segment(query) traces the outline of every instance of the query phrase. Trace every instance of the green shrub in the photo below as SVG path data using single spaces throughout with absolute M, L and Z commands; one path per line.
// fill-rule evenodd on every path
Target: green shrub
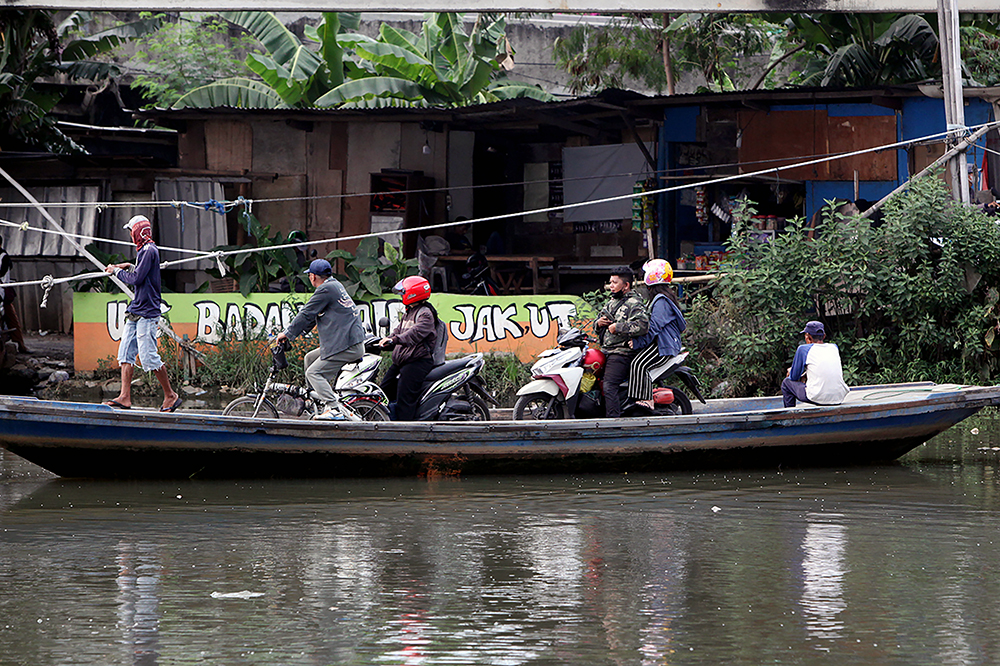
M 877 228 L 859 217 L 828 218 L 817 238 L 809 240 L 802 220 L 794 220 L 771 242 L 757 242 L 750 233 L 751 206 L 740 209 L 729 244 L 730 253 L 712 297 L 696 299 L 690 310 L 686 343 L 700 352 L 704 381 L 726 383 L 720 393 L 727 395 L 776 394 L 797 345 L 802 342 L 799 332 L 807 319 L 824 321 L 828 339 L 840 346 L 847 382 L 853 384 L 926 380 L 971 383 L 989 382 L 997 375 L 1000 325 L 997 286 L 1000 275 L 1000 226 L 976 209 L 951 202 L 942 180 L 928 177 L 914 182 L 908 191 L 894 198 L 886 207 L 884 224 Z
M 244 253 L 225 255 L 223 260 L 227 267 L 226 275 L 237 280 L 240 292 L 244 297 L 255 291 L 267 292 L 270 282 L 286 277 L 291 284 L 303 279 L 294 251 L 291 247 L 278 247 L 285 245 L 287 239 L 279 233 L 271 234 L 272 226 L 263 223 L 245 209 L 239 214 L 239 220 L 251 241 L 241 247 L 233 245 L 218 246 L 212 250 L 229 252 L 237 250 L 248 250 Z M 224 277 L 217 268 L 213 267 L 206 271 L 216 279 Z M 250 253 L 249 249 L 273 247 L 276 249 Z M 208 287 L 207 281 L 199 287 L 202 291 Z
M 531 380 L 530 363 L 526 364 L 520 361 L 515 354 L 492 352 L 484 355 L 485 364 L 480 374 L 483 383 L 498 401 L 501 407 L 512 407 L 519 389 Z

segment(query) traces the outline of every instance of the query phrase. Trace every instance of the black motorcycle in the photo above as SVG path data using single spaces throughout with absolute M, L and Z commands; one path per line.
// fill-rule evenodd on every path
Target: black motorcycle
M 422 383 L 421 394 L 417 407 L 416 421 L 490 421 L 489 404 L 499 405 L 498 401 L 486 390 L 479 374 L 485 363 L 483 353 L 476 353 L 444 362 L 432 369 Z M 379 327 L 385 331 L 389 330 L 389 319 L 384 317 L 379 320 Z M 394 412 L 394 402 L 390 407 L 390 413 Z
M 491 277 L 489 263 L 485 256 L 478 252 L 469 256 L 466 262 L 465 270 L 459 278 L 459 286 L 462 292 L 471 295 L 481 295 L 494 296 L 499 294 L 499 289 Z

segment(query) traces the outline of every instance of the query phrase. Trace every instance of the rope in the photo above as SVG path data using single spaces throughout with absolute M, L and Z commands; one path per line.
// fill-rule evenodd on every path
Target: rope
M 117 240 L 67 232 L 61 233 L 55 230 L 30 226 L 28 222 L 18 223 L 13 222 L 4 219 L 0 219 L 0 226 L 5 226 L 15 228 L 21 231 L 33 231 L 44 234 L 56 235 L 117 245 L 134 246 L 132 241 Z M 206 251 L 183 248 L 157 246 L 160 250 L 181 253 L 196 254 L 205 258 L 212 258 L 215 253 Z
M 631 193 L 587 201 L 490 216 L 464 221 L 468 225 L 565 210 L 599 204 L 661 194 L 753 177 L 779 173 L 783 170 L 794 169 L 830 161 L 914 145 L 925 142 L 930 138 L 954 135 L 954 131 L 950 130 L 923 137 L 831 156 L 826 156 L 788 165 L 772 167 L 753 172 L 730 175 L 637 193 Z M 207 258 L 215 260 L 220 272 L 225 273 L 222 257 L 273 251 L 297 247 L 346 242 L 392 235 L 436 230 L 453 227 L 455 221 L 417 227 L 360 234 L 302 242 L 286 243 L 260 247 L 241 248 L 233 250 L 210 252 L 191 250 L 171 249 L 177 251 L 197 253 L 197 256 L 160 263 L 161 269 Z M 323 197 L 306 197 L 283 199 L 251 200 L 241 196 L 237 200 L 223 204 L 214 200 L 198 204 L 186 202 L 156 203 L 156 205 L 189 206 L 219 211 L 218 205 L 228 210 L 242 204 L 249 212 L 254 202 L 287 201 L 313 199 Z M 58 279 L 55 283 L 94 278 L 93 274 Z M 5 286 L 22 286 L 41 285 L 44 280 L 10 283 Z M 1000 120 L 975 126 L 978 129 L 1000 126 Z M 138 205 L 134 202 L 129 202 L 130 208 Z M 963 133 L 973 128 L 960 128 Z M 66 236 L 73 235 L 62 232 Z
M 762 164 L 807 158 L 811 161 L 741 175 L 744 177 L 757 174 L 790 169 L 855 156 L 862 153 L 911 147 L 917 145 L 936 142 L 942 138 L 953 138 L 963 136 L 972 130 L 994 124 L 987 124 L 951 129 L 917 138 L 851 153 L 823 153 L 793 158 L 789 157 L 682 167 L 663 170 L 650 170 L 646 168 L 637 172 L 627 172 L 570 178 L 544 179 L 475 185 L 447 186 L 407 190 L 398 193 L 415 194 L 446 192 L 532 185 L 627 176 L 646 176 L 652 173 L 663 178 L 674 172 L 704 171 L 732 167 Z M 240 206 L 250 206 L 254 202 L 259 204 L 367 197 L 386 193 L 382 192 L 357 192 L 340 194 L 269 198 L 249 200 L 241 196 L 232 201 L 185 202 L 181 201 L 77 202 L 50 202 L 45 205 L 51 208 L 67 208 L 95 206 L 98 210 L 118 208 L 131 208 L 142 207 L 159 208 L 168 207 L 179 208 L 183 206 L 213 211 L 222 214 Z M 23 207 L 24 203 L 0 201 L 0 207 Z M 683 187 L 697 187 L 695 183 Z M 531 210 L 520 214 L 530 214 Z
M 49 295 L 54 283 L 54 278 L 50 275 L 45 275 L 41 282 L 42 287 L 44 291 L 40 304 L 40 308 L 46 308 Z
M 41 205 L 36 198 L 5 170 L 0 166 L 0 175 L 12 185 L 57 231 L 66 234 L 59 222 L 55 220 L 45 207 Z M 187 341 L 179 337 L 161 317 L 157 322 L 160 329 L 183 348 L 198 358 L 203 358 L 204 354 L 195 348 Z M 77 250 L 81 254 L 97 267 L 101 267 L 101 263 L 86 248 L 82 246 L 72 237 L 66 238 Z M 116 276 L 112 274 L 107 276 L 131 299 L 135 296 L 127 285 Z M 47 281 L 43 279 L 43 287 Z

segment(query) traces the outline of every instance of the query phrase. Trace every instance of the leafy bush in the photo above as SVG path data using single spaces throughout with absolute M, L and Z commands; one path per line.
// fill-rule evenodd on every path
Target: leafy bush
M 610 293 L 605 289 L 601 288 L 593 291 L 581 294 L 580 298 L 590 309 L 594 316 L 600 311 L 608 300 Z
M 336 249 L 327 254 L 327 258 L 332 262 L 338 259 L 344 260 L 345 274 L 336 276 L 351 296 L 355 298 L 368 296 L 379 297 L 389 292 L 398 280 L 417 273 L 418 263 L 416 259 L 404 259 L 401 252 L 393 245 L 381 242 L 379 238 L 369 237 L 362 240 L 354 254 L 345 250 Z M 380 257 L 380 248 L 384 255 Z
M 484 358 L 485 363 L 480 373 L 483 383 L 498 401 L 502 407 L 512 407 L 516 397 L 516 392 L 531 379 L 530 364 L 522 363 L 513 353 L 485 353 Z
M 164 14 L 141 13 L 143 19 L 154 19 L 160 22 L 159 30 L 138 38 L 138 50 L 129 57 L 123 47 L 120 54 L 128 58 L 125 67 L 136 75 L 132 85 L 141 90 L 150 107 L 168 108 L 186 92 L 220 79 L 238 76 L 253 77 L 243 62 L 244 55 L 261 51 L 254 38 L 243 34 L 230 34 L 229 24 L 220 17 L 207 15 L 197 20 L 191 20 L 179 15 L 175 20 Z
M 253 337 L 225 336 L 219 343 L 202 349 L 204 356 L 199 362 L 195 383 L 207 387 L 227 387 L 238 392 L 250 391 L 255 385 L 262 386 L 271 368 L 271 356 L 267 340 L 261 336 Z M 280 381 L 305 386 L 303 363 L 303 356 L 314 347 L 311 341 L 301 344 L 297 340 L 286 355 L 288 366 L 282 373 Z M 159 343 L 159 350 L 172 381 L 178 382 L 187 378 L 177 343 L 162 336 Z M 149 373 L 143 373 L 152 386 L 156 379 Z
M 925 380 L 976 383 L 988 382 L 997 375 L 1000 320 L 997 286 L 1000 275 L 1000 226 L 976 209 L 952 203 L 940 178 L 926 178 L 913 183 L 909 191 L 894 198 L 886 207 L 884 225 L 875 228 L 865 219 L 830 216 L 816 239 L 808 240 L 803 220 L 793 220 L 773 242 L 757 242 L 750 233 L 751 206 L 739 211 L 729 244 L 730 253 L 712 298 L 702 297 L 692 305 L 686 342 L 701 353 L 703 379 L 725 383 L 722 395 L 776 394 L 797 345 L 803 342 L 798 332 L 807 319 L 824 321 L 828 339 L 839 346 L 849 384 Z
M 288 278 L 290 283 L 297 279 L 301 279 L 299 268 L 294 251 L 290 246 L 261 252 L 247 252 L 226 255 L 223 259 L 227 267 L 227 275 L 232 276 L 238 281 L 240 293 L 245 296 L 255 291 L 267 291 L 270 282 L 283 277 Z M 278 233 L 271 235 L 271 226 L 262 223 L 252 214 L 244 210 L 239 217 L 240 222 L 253 241 L 240 247 L 232 245 L 220 246 L 212 249 L 226 251 L 277 246 L 285 244 L 287 240 Z M 217 269 L 213 268 L 206 271 L 217 278 L 222 277 Z

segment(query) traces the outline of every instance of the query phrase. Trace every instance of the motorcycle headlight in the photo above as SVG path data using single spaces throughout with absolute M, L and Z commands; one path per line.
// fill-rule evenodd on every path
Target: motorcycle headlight
M 532 366 L 531 371 L 533 376 L 549 374 L 551 370 L 563 365 L 563 361 L 556 359 L 543 359 L 538 361 Z

